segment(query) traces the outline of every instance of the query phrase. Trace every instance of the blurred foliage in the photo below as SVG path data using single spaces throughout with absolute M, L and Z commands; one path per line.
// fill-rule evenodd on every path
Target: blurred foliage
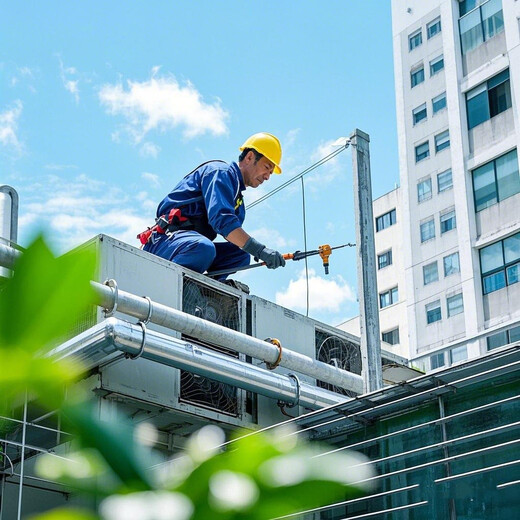
M 88 496 L 95 497 L 99 511 L 62 508 L 32 517 L 36 520 L 156 520 L 257 520 L 277 517 L 360 495 L 365 487 L 354 482 L 366 479 L 371 474 L 365 460 L 358 455 L 343 452 L 323 456 L 324 448 L 300 442 L 294 431 L 276 429 L 264 434 L 243 434 L 225 446 L 224 432 L 215 426 L 206 426 L 191 436 L 182 454 L 167 462 L 162 462 L 149 443 L 141 441 L 143 425 L 135 429 L 128 420 L 100 421 L 95 407 L 79 384 L 71 385 L 81 373 L 81 368 L 69 361 L 57 361 L 48 354 L 55 342 L 69 331 L 78 317 L 93 301 L 93 291 L 89 282 L 93 278 L 96 262 L 92 252 L 83 250 L 56 258 L 40 236 L 26 251 L 15 267 L 15 274 L 0 290 L 0 396 L 4 414 L 23 403 L 25 396 L 37 400 L 49 410 L 59 409 L 65 430 L 74 434 L 78 449 L 61 458 L 50 454 L 38 457 L 36 468 L 41 477 L 61 482 Z M 153 437 L 153 427 L 144 425 L 148 430 L 146 437 Z

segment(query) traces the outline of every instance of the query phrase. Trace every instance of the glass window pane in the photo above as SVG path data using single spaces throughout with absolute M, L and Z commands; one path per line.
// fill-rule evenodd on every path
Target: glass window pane
M 467 93 L 467 100 L 466 104 L 467 108 L 468 126 L 468 130 L 482 123 L 490 118 L 488 95 L 487 90 L 482 90 L 482 88 L 478 86 L 479 93 L 475 94 L 471 91 Z
M 424 81 L 424 68 L 421 68 L 411 72 L 411 86 L 412 88 L 421 83 Z
M 430 61 L 430 76 L 432 76 L 436 74 L 441 71 L 444 67 L 444 60 L 442 54 L 440 57 L 434 59 L 434 60 Z
M 459 3 L 459 16 L 461 17 L 473 9 L 478 5 L 479 5 L 480 1 L 476 0 L 460 0 Z
M 487 344 L 487 349 L 490 350 L 494 349 L 507 344 L 508 343 L 507 332 L 508 331 L 503 331 L 496 334 L 491 335 L 486 338 Z
M 504 240 L 504 254 L 506 263 L 516 262 L 516 261 L 520 260 L 520 233 L 518 233 Z
M 493 117 L 503 112 L 508 109 L 512 106 L 510 87 L 510 81 L 508 80 L 493 88 L 489 89 L 489 107 L 490 117 Z
M 498 242 L 485 247 L 480 250 L 480 259 L 481 263 L 482 275 L 487 273 L 503 266 L 504 265 L 504 261 L 502 249 L 502 242 Z
M 436 152 L 438 152 L 450 146 L 450 141 L 449 130 L 435 136 L 435 146 Z
M 427 25 L 427 35 L 428 39 L 432 38 L 432 37 L 441 32 L 441 22 L 440 18 L 438 18 L 428 24 Z
M 517 155 L 517 151 L 514 150 L 496 159 L 496 172 L 497 178 L 499 199 L 502 200 L 520 192 L 520 178 Z
M 463 312 L 463 297 L 462 293 L 447 298 L 447 303 L 448 317 L 450 317 Z
M 397 328 L 390 331 L 382 333 L 382 340 L 387 343 L 391 345 L 394 345 L 399 344 L 400 339 L 399 336 L 399 328 Z
M 427 324 L 433 323 L 442 319 L 442 315 L 441 311 L 440 302 L 439 300 L 438 300 L 427 305 L 426 306 Z
M 447 256 L 443 258 L 444 266 L 444 277 L 460 272 L 459 254 L 458 252 Z
M 422 31 L 420 30 L 415 33 L 409 36 L 409 49 L 410 51 L 421 45 L 422 41 Z
M 501 0 L 490 0 L 482 5 L 481 9 L 484 31 L 484 40 L 488 40 L 500 32 L 504 30 L 504 23 Z
M 431 370 L 433 370 L 441 367 L 445 365 L 444 357 L 444 353 L 439 353 L 431 356 L 430 357 L 430 364 Z
M 386 252 L 379 255 L 378 256 L 378 269 L 381 269 L 388 266 L 392 264 L 392 251 L 390 250 Z
M 463 55 L 482 44 L 484 40 L 484 36 L 481 21 L 481 15 L 480 10 L 476 10 L 459 19 L 459 24 L 461 43 L 462 51 Z
M 438 271 L 437 262 L 434 262 L 423 267 L 423 279 L 424 285 L 427 285 L 436 281 L 438 281 Z
M 494 162 L 493 161 L 478 168 L 473 171 L 473 183 L 475 203 L 475 208 L 477 212 L 482 210 L 498 202 L 497 196 L 495 180 Z
M 427 110 L 425 102 L 424 104 L 420 106 L 413 110 L 413 123 L 414 125 L 423 120 L 427 118 Z
M 505 82 L 510 79 L 510 76 L 509 69 L 506 69 L 494 76 L 487 81 L 487 88 L 490 89 L 495 87 Z
M 428 157 L 429 157 L 429 143 L 428 141 L 426 142 L 421 144 L 415 147 L 416 162 L 418 162 Z
M 418 195 L 418 202 L 422 202 L 422 201 L 430 199 L 432 196 L 432 185 L 431 178 L 430 178 L 418 183 L 417 187 Z
M 434 220 L 432 219 L 428 221 L 421 224 L 420 226 L 421 242 L 424 242 L 431 239 L 435 237 L 435 231 Z
M 508 267 L 506 270 L 507 281 L 507 285 L 511 285 L 517 283 L 518 283 L 519 279 L 520 264 L 516 264 L 516 265 Z
M 511 328 L 509 331 L 509 341 L 510 343 L 514 343 L 520 341 L 520 326 L 516 326 L 518 327 Z
M 442 234 L 456 228 L 456 219 L 455 210 L 453 210 L 449 212 L 442 215 L 441 215 L 440 219 L 440 223 L 441 233 Z
M 437 175 L 438 191 L 439 193 L 452 187 L 452 173 L 451 169 Z
M 432 109 L 434 114 L 446 107 L 446 94 L 444 91 L 443 93 L 436 97 L 432 99 Z
M 503 288 L 506 286 L 505 273 L 503 270 L 491 275 L 483 277 L 484 294 L 487 294 Z
M 451 363 L 455 363 L 463 361 L 467 359 L 467 349 L 466 344 L 462 346 L 453 348 L 450 352 L 451 362 Z

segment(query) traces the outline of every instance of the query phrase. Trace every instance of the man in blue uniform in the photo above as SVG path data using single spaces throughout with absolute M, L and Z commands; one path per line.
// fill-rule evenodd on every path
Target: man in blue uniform
M 144 250 L 181 265 L 200 273 L 229 269 L 249 265 L 251 256 L 260 259 L 272 270 L 286 264 L 281 253 L 265 246 L 246 233 L 242 227 L 245 217 L 245 210 L 242 193 L 248 187 L 256 188 L 269 179 L 272 173 L 281 173 L 280 165 L 282 152 L 279 140 L 270 133 L 258 133 L 248 138 L 240 148 L 241 152 L 238 162 L 226 163 L 222 161 L 212 161 L 202 164 L 183 178 L 158 206 L 155 226 L 138 235 Z M 213 242 L 217 235 L 224 237 L 227 242 Z M 225 280 L 225 275 L 219 278 Z

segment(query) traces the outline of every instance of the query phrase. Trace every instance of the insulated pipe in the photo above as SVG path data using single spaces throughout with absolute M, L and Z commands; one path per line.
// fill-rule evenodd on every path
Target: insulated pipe
M 269 342 L 258 339 L 197 317 L 118 289 L 116 298 L 116 289 L 96 282 L 90 282 L 96 293 L 98 305 L 110 310 L 117 306 L 118 311 L 141 320 L 146 320 L 196 338 L 229 348 L 249 356 L 260 359 L 269 364 L 276 364 L 280 353 L 278 347 Z M 286 368 L 327 383 L 359 394 L 363 393 L 363 380 L 362 376 L 340 369 L 296 352 L 283 348 L 280 365 Z
M 113 309 L 117 302 L 117 310 L 127 315 L 132 316 L 140 320 L 148 320 L 159 325 L 205 341 L 209 341 L 232 349 L 271 364 L 275 364 L 279 355 L 279 349 L 274 345 L 265 341 L 255 338 L 183 312 L 121 290 L 117 290 L 117 299 L 115 289 L 96 282 L 91 282 L 96 294 L 96 303 L 100 306 L 107 309 Z M 280 366 L 359 394 L 363 393 L 363 378 L 359 375 L 337 368 L 299 353 L 283 348 Z M 0 244 L 0 265 L 12 268 L 15 260 L 22 254 L 13 248 Z
M 272 372 L 200 346 L 153 331 L 140 324 L 133 324 L 111 317 L 56 348 L 49 354 L 56 359 L 71 357 L 81 362 L 86 370 L 110 358 L 119 351 L 131 357 L 141 357 L 165 365 L 181 369 L 281 401 L 291 406 L 299 404 L 307 408 L 317 409 L 341 403 L 348 398 L 298 380 L 295 376 L 278 374 Z

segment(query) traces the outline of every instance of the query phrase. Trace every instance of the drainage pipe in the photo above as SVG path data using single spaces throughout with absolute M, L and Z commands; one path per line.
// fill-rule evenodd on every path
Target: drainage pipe
M 301 381 L 294 375 L 283 375 L 272 372 L 200 346 L 147 329 L 143 324 L 133 324 L 111 317 L 54 349 L 50 355 L 57 359 L 71 357 L 81 362 L 84 369 L 88 369 L 122 352 L 132 358 L 141 357 L 165 365 L 181 369 L 275 399 L 282 401 L 290 406 L 300 405 L 314 410 L 341 403 L 348 399 L 340 395 Z
M 95 282 L 91 282 L 96 294 L 96 303 L 106 309 L 118 311 L 141 320 L 146 320 L 193 337 L 232 349 L 243 354 L 259 359 L 272 365 L 276 365 L 280 354 L 279 348 L 271 343 L 242 333 L 152 301 L 147 298 L 139 297 L 127 292 Z M 363 380 L 362 376 L 343 370 L 314 359 L 308 356 L 283 348 L 279 365 L 286 368 L 327 383 L 359 394 L 363 393 Z
M 127 292 L 92 281 L 91 283 L 95 291 L 96 303 L 100 306 L 113 312 L 117 310 L 124 314 L 174 330 L 186 335 L 233 349 L 238 352 L 261 360 L 272 365 L 277 363 L 280 352 L 277 346 L 265 341 L 247 335 L 183 312 L 152 301 L 145 297 L 139 297 Z M 359 375 L 343 370 L 311 358 L 311 357 L 283 348 L 279 365 L 285 368 L 330 384 L 359 394 L 363 393 L 363 378 Z M 0 245 L 0 265 L 11 268 L 21 253 L 7 246 Z

